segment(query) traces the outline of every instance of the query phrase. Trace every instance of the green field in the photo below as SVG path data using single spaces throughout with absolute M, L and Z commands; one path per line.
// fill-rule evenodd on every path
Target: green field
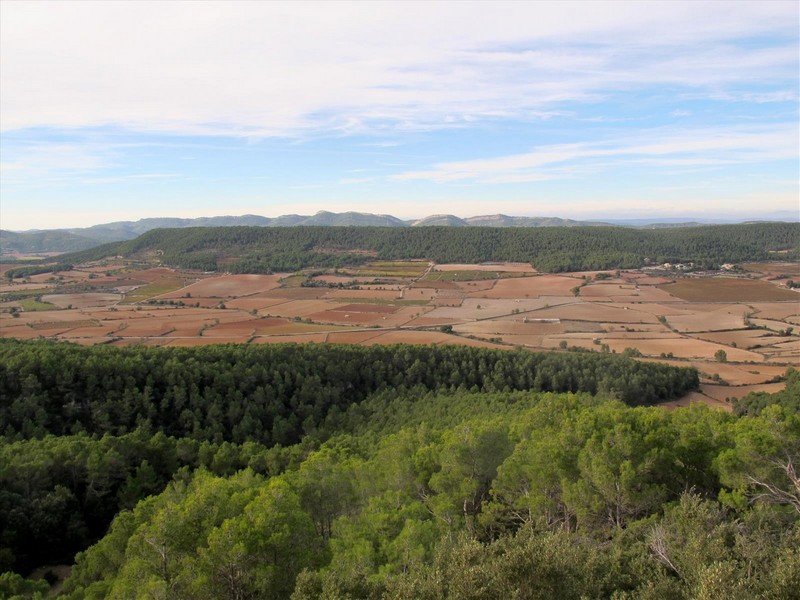
M 420 261 L 373 261 L 361 267 L 350 270 L 351 273 L 361 276 L 384 276 L 407 277 L 418 277 L 422 275 L 428 267 L 428 263 Z
M 280 280 L 281 287 L 287 288 L 300 287 L 310 278 L 306 275 L 302 274 L 295 274 L 286 277 Z
M 130 291 L 125 296 L 123 302 L 128 303 L 136 303 L 170 292 L 180 289 L 188 284 L 184 279 L 176 277 L 166 277 Z
M 56 305 L 46 302 L 42 302 L 33 298 L 26 298 L 19 301 L 19 306 L 26 312 L 44 311 L 55 310 L 61 310 Z
M 27 298 L 32 298 L 43 294 L 52 293 L 52 288 L 38 288 L 32 289 L 6 292 L 0 293 L 0 302 L 23 300 Z

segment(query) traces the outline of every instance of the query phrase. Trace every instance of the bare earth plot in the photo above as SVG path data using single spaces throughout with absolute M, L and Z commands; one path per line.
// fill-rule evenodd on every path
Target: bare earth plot
M 481 264 L 436 264 L 433 268 L 438 271 L 477 271 L 498 272 L 521 273 L 527 273 L 532 274 L 536 272 L 529 263 L 483 263 Z
M 792 291 L 764 281 L 739 278 L 687 278 L 678 280 L 674 283 L 661 286 L 662 290 L 687 301 L 738 301 L 747 302 L 779 300 L 799 300 L 800 296 Z
M 482 298 L 504 299 L 537 298 L 543 296 L 562 296 L 571 295 L 571 289 L 581 284 L 581 280 L 575 277 L 551 275 L 539 275 L 531 277 L 501 279 L 489 290 L 471 293 L 471 297 Z

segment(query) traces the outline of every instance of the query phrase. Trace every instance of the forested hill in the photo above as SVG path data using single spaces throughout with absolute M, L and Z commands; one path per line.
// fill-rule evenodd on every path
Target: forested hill
M 169 266 L 248 273 L 295 270 L 306 267 L 337 267 L 360 263 L 372 257 L 380 259 L 426 259 L 441 263 L 476 263 L 488 261 L 530 262 L 540 271 L 550 272 L 639 267 L 648 264 L 691 262 L 705 266 L 773 258 L 776 251 L 784 258 L 800 257 L 800 223 L 755 223 L 750 224 L 709 226 L 678 229 L 638 230 L 620 227 L 526 228 L 468 228 L 438 227 L 403 228 L 381 227 L 299 227 L 293 228 L 225 227 L 152 230 L 133 240 L 107 245 L 60 257 L 60 262 L 75 263 L 112 256 L 157 258 Z
M 697 372 L 606 356 L 534 354 L 467 348 L 279 346 L 275 347 L 226 346 L 181 349 L 81 347 L 40 342 L 0 342 L 0 426 L 0 573 L 0 594 L 0 598 L 32 599 L 59 594 L 44 581 L 24 580 L 34 567 L 66 563 L 74 565 L 58 596 L 64 600 L 150 598 L 205 600 L 265 598 L 303 600 L 566 599 L 794 599 L 800 586 L 800 499 L 795 468 L 800 450 L 800 414 L 779 398 L 758 398 L 758 415 L 740 416 L 699 406 L 669 411 L 656 407 L 630 407 L 608 396 L 648 397 L 652 387 L 677 393 L 696 382 Z M 300 444 L 274 446 L 295 414 Z M 601 390 L 597 395 L 533 390 Z

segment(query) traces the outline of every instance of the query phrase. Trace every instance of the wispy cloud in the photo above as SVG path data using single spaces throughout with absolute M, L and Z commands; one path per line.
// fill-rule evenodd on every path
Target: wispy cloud
M 252 137 L 398 132 L 470 127 L 476 122 L 497 119 L 546 119 L 563 113 L 566 103 L 591 103 L 623 91 L 667 85 L 708 95 L 737 95 L 733 87 L 757 79 L 775 88 L 759 90 L 760 101 L 788 101 L 797 70 L 797 3 L 788 2 L 659 2 L 466 3 L 382 3 L 380 12 L 363 3 L 316 4 L 312 3 L 95 3 L 61 2 L 5 3 L 0 24 L 0 92 L 3 110 L 1 128 L 117 126 L 137 131 Z M 774 40 L 755 49 L 748 41 L 767 34 Z
M 135 181 L 140 181 L 173 179 L 181 176 L 176 173 L 145 173 L 141 174 L 133 174 L 108 177 L 102 177 L 84 178 L 79 181 L 85 184 L 106 184 L 121 183 Z
M 336 183 L 340 185 L 351 185 L 367 183 L 375 180 L 375 177 L 361 177 L 359 178 L 344 178 L 337 181 Z
M 480 159 L 439 163 L 426 170 L 409 171 L 393 176 L 398 180 L 427 180 L 440 183 L 469 180 L 486 183 L 513 183 L 570 177 L 575 174 L 572 168 L 580 166 L 594 166 L 604 169 L 632 163 L 666 166 L 698 166 L 753 163 L 798 157 L 798 132 L 792 125 L 775 127 L 732 130 L 728 129 L 704 129 L 669 131 L 658 130 L 641 132 L 635 136 L 598 142 L 559 144 L 538 147 L 531 152 Z

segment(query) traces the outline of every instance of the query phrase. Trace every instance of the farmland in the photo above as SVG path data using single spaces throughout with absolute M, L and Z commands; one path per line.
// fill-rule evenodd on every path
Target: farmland
M 2 286 L 0 309 L 0 337 L 26 339 L 47 338 L 85 344 L 182 346 L 227 343 L 255 344 L 293 342 L 336 343 L 367 345 L 400 343 L 473 345 L 509 349 L 603 352 L 698 367 L 704 387 L 692 397 L 717 406 L 777 380 L 788 367 L 800 365 L 800 293 L 787 287 L 785 274 L 798 272 L 794 263 L 753 263 L 733 276 L 727 273 L 691 275 L 660 270 L 591 271 L 544 275 L 520 263 L 436 264 L 423 261 L 373 261 L 351 268 L 262 275 L 208 273 L 137 264 L 121 260 L 79 265 L 72 270 L 9 280 Z

